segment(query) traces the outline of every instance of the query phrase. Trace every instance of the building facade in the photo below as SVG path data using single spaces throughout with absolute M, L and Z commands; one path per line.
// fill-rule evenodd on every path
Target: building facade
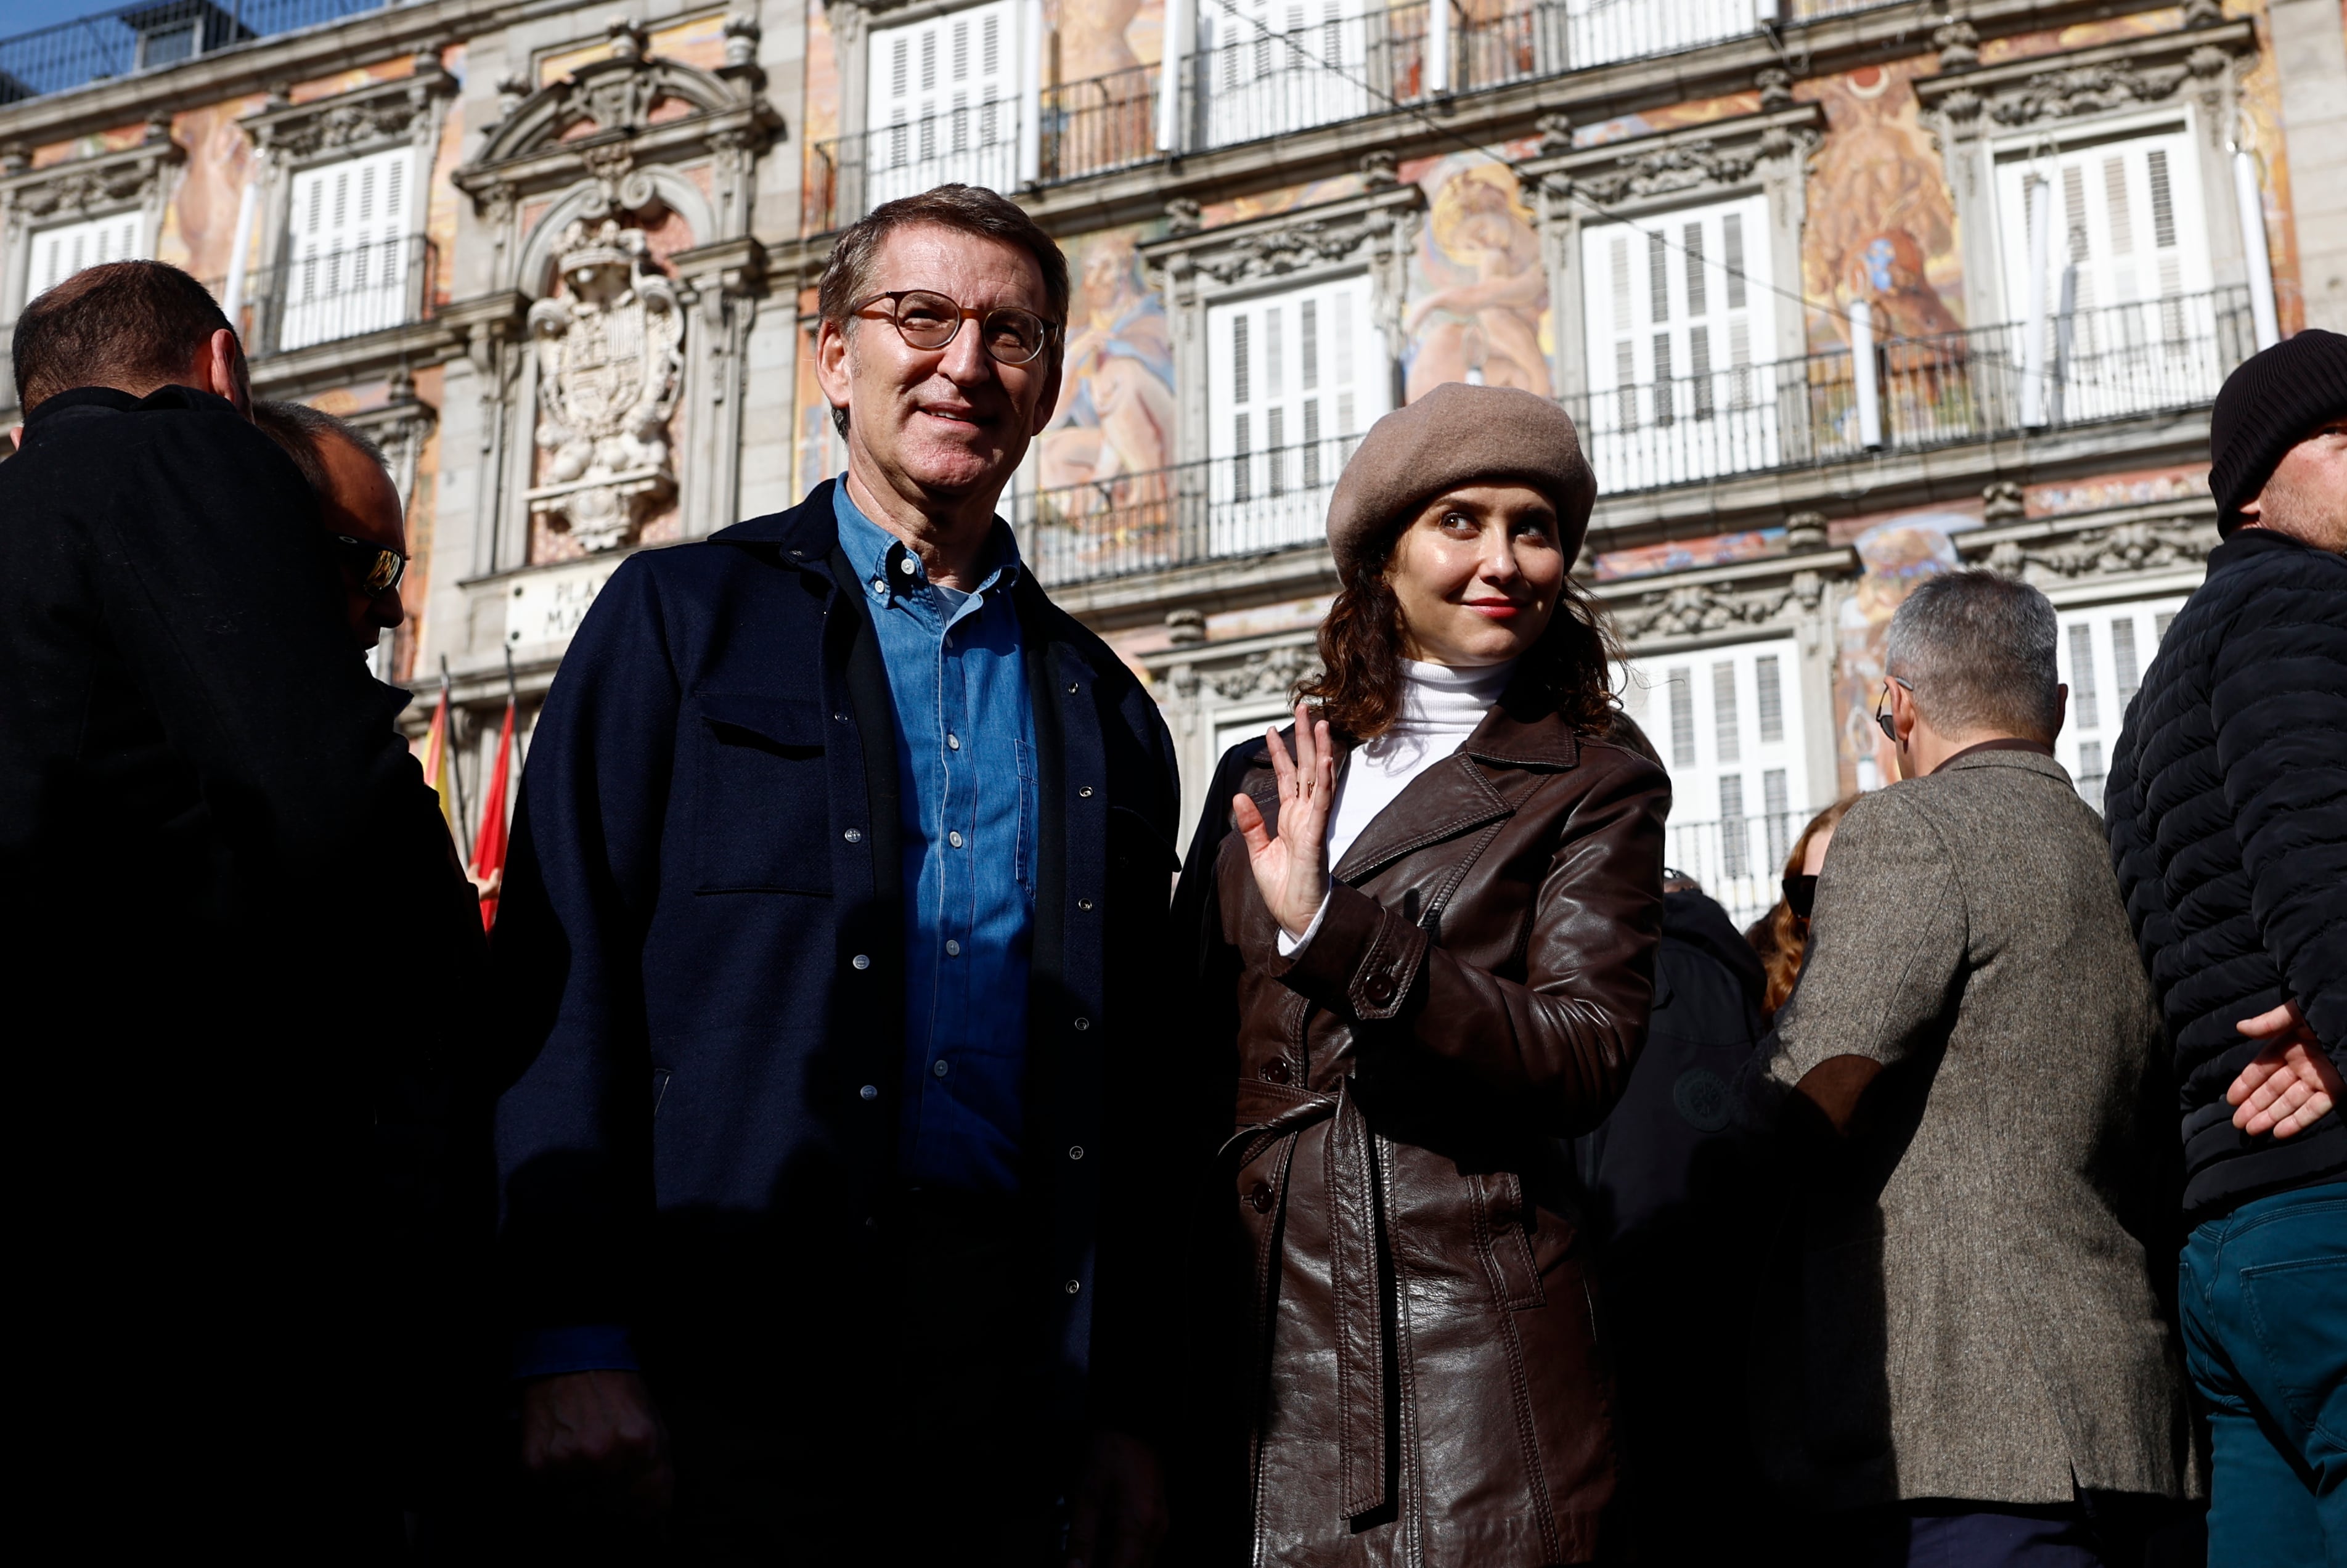
M 2059 753 L 2093 802 L 2128 697 L 2216 537 L 2205 481 L 2209 400 L 2242 356 L 2308 324 L 2347 330 L 2347 72 L 2338 0 L 169 0 L 0 44 L 0 325 L 75 267 L 128 254 L 172 260 L 212 285 L 246 337 L 257 390 L 353 417 L 384 441 L 410 507 L 409 622 L 376 655 L 385 679 L 454 700 L 461 786 L 477 803 L 512 673 L 526 725 L 584 610 L 620 559 L 792 504 L 842 461 L 812 369 L 815 284 L 836 229 L 882 200 L 957 179 L 1013 194 L 1061 240 L 1076 279 L 1064 396 L 1004 505 L 1030 562 L 1152 684 L 1181 743 L 1193 816 L 1218 752 L 1279 715 L 1336 585 L 1320 530 L 1329 486 L 1373 419 L 1444 380 L 1513 385 L 1561 399 L 1579 421 L 1602 487 L 1582 572 L 1628 648 L 1622 689 L 1674 774 L 1672 857 L 1747 917 L 1769 901 L 1787 846 L 1811 809 L 1889 777 L 1871 723 L 1888 617 L 1922 576 L 1978 563 L 2040 583 L 2059 608 L 2072 713 Z

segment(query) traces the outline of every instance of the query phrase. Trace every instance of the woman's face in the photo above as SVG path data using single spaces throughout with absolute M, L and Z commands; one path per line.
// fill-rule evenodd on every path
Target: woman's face
M 1567 573 L 1554 507 L 1543 494 L 1520 483 L 1501 483 L 1455 487 L 1430 503 L 1402 529 L 1387 576 L 1400 608 L 1406 657 L 1455 668 L 1487 666 L 1513 660 L 1538 641 L 1555 611 Z

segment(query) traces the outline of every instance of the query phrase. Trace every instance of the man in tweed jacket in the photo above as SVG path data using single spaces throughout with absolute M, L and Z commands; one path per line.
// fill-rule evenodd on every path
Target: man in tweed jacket
M 2051 753 L 2066 693 L 2055 682 L 2055 612 L 2036 589 L 1984 572 L 1959 572 L 1927 582 L 1897 612 L 1888 638 L 1885 728 L 1899 749 L 1904 781 L 1860 801 L 1842 821 L 1821 872 L 1806 971 L 1778 1020 L 1764 1078 L 1803 1150 L 1799 1256 L 1784 1258 L 1767 1294 L 1758 1370 L 1763 1451 L 1840 1563 L 2121 1563 L 2188 1477 L 2188 1440 L 2178 1350 L 2147 1260 L 2168 1206 L 2159 1159 L 2171 1144 L 2159 1009 L 2143 974 L 2096 819 Z

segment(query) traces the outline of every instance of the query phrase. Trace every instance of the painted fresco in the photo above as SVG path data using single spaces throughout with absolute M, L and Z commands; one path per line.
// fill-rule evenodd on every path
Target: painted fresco
M 724 64 L 723 11 L 714 11 L 682 23 L 655 27 L 648 34 L 646 52 L 706 70 L 714 70 Z M 537 79 L 542 87 L 566 77 L 585 64 L 610 57 L 610 39 L 600 36 L 592 41 L 540 58 Z
M 1047 0 L 1044 20 L 1048 36 L 1044 51 L 1044 79 L 1062 83 L 1079 82 L 1161 62 L 1163 56 L 1163 0 Z
M 171 134 L 187 153 L 155 247 L 158 259 L 177 264 L 218 292 L 229 272 L 242 190 L 258 171 L 258 157 L 238 119 L 261 107 L 266 99 L 257 95 L 187 111 L 175 117 Z
M 1051 423 L 1038 441 L 1037 472 L 1040 487 L 1049 490 L 1163 469 L 1174 462 L 1175 410 L 1171 334 L 1161 298 L 1148 284 L 1136 247 L 1152 232 L 1148 226 L 1134 226 L 1082 236 L 1067 243 L 1073 289 L 1061 394 Z
M 1828 118 L 1828 136 L 1809 164 L 1802 247 L 1802 282 L 1809 347 L 1815 354 L 1848 349 L 1848 306 L 1861 298 L 1873 304 L 1877 336 L 1929 336 L 1963 326 L 1963 282 L 1955 214 L 1940 155 L 1921 123 L 1911 79 L 1936 72 L 1935 62 L 1923 58 L 1868 67 L 1795 86 L 1797 95 L 1819 102 Z
M 2282 130 L 2279 66 L 2272 50 L 2271 30 L 2261 5 L 2228 5 L 2228 15 L 2255 15 L 2261 46 L 2253 66 L 2239 82 L 2240 109 L 2236 128 L 2236 145 L 2257 158 L 2262 172 L 2260 187 L 2279 329 L 2286 336 L 2304 329 L 2303 280 L 2297 251 L 2291 175 Z
M 1667 541 L 1595 554 L 1594 571 L 1598 581 L 1611 581 L 1734 563 L 1783 553 L 1787 529 L 1783 526 L 1686 539 Z
M 1862 573 L 1837 612 L 1834 686 L 1840 793 L 1876 788 L 1897 779 L 1895 755 L 1871 718 L 1883 684 L 1884 645 L 1890 620 L 1900 604 L 1925 578 L 1958 568 L 1959 559 L 1949 535 L 1980 526 L 1976 513 L 1952 510 L 1911 512 L 1873 524 L 1853 539 Z
M 2026 515 L 2032 518 L 2075 514 L 2168 501 L 2206 501 L 2209 496 L 2207 464 L 2094 477 L 2084 480 L 2028 486 L 2024 492 Z
M 466 126 L 461 92 L 466 68 L 465 46 L 454 44 L 442 51 L 442 67 L 458 80 L 460 92 L 446 106 L 427 190 L 425 231 L 435 253 L 434 298 L 444 304 L 452 299 L 460 194 L 453 184 L 452 174 L 462 159 Z
M 802 232 L 812 234 L 828 229 L 829 183 L 823 171 L 828 167 L 817 151 L 840 135 L 840 82 L 837 49 L 825 10 L 811 5 L 806 9 L 807 24 L 802 120 L 797 131 L 801 158 Z
M 1572 140 L 1575 149 L 1585 149 L 1713 122 L 1719 119 L 1758 113 L 1762 105 L 1758 91 L 1751 90 L 1650 109 L 1573 128 Z
M 1981 66 L 1992 67 L 2045 55 L 2177 31 L 2183 26 L 2182 7 L 2170 7 L 2075 24 L 2057 29 L 2046 29 L 1987 39 L 1979 47 Z
M 1202 205 L 1200 217 L 1203 228 L 1211 229 L 1275 215 L 1360 194 L 1366 187 L 1358 174 L 1348 174 Z
M 1542 395 L 1550 395 L 1548 287 L 1533 213 L 1523 204 L 1512 167 L 1481 154 L 1463 153 L 1403 166 L 1400 175 L 1426 190 L 1428 209 L 1409 260 L 1403 329 L 1406 402 L 1447 381 L 1518 387 Z M 1500 149 L 1524 157 L 1530 148 Z

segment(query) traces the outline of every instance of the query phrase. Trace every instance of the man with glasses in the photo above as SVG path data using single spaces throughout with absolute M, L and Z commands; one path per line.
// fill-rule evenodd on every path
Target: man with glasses
M 253 405 L 254 423 L 288 455 L 315 494 L 327 540 L 343 585 L 343 610 L 354 644 L 370 652 L 405 619 L 399 589 L 408 563 L 404 508 L 380 446 L 354 425 L 306 405 L 261 401 Z
M 2130 1568 L 2188 1484 L 2188 1427 L 2175 1343 L 2152 1276 L 2168 1202 L 2159 1021 L 2092 812 L 2052 753 L 2067 695 L 2056 680 L 2056 612 L 2040 591 L 1984 570 L 1929 579 L 1898 609 L 1889 630 L 1881 715 L 1904 778 L 1854 803 L 1840 820 L 1815 891 L 1808 962 L 1762 1050 L 1763 1086 L 1802 1151 L 1800 1256 L 1783 1260 L 1767 1293 L 1756 1368 L 1763 1453 L 1788 1501 L 1803 1510 L 1819 1559 L 1866 1568 L 1949 1563 Z
M 12 1235 L 16 1320 L 38 1351 L 19 1369 L 18 1409 L 43 1434 L 22 1485 L 61 1516 L 99 1521 L 118 1554 L 166 1562 L 227 1531 L 253 1563 L 352 1563 L 396 1547 L 405 1496 L 388 1474 L 411 1394 L 454 1368 L 427 1327 L 448 1289 L 452 1062 L 462 1061 L 484 959 L 478 915 L 432 795 L 393 722 L 405 698 L 366 678 L 310 487 L 254 425 L 237 334 L 198 281 L 161 262 L 126 261 L 82 271 L 33 301 L 15 323 L 13 363 L 27 420 L 0 478 L 0 979 L 22 1074 L 9 1144 L 23 1204 Z M 430 1008 L 394 1006 L 408 972 L 432 975 Z
M 1046 599 L 994 508 L 1055 403 L 1070 285 L 1059 248 L 1010 200 L 948 185 L 883 206 L 839 235 L 822 282 L 817 369 L 846 449 L 846 470 L 793 509 L 628 560 L 602 590 L 568 654 L 536 732 L 497 932 L 500 963 L 537 1058 L 500 1107 L 499 1142 L 525 1462 L 548 1489 L 665 1529 L 692 1561 L 1142 1563 L 1164 1524 L 1156 1461 L 1172 1245 L 1129 1216 L 1163 1211 L 1165 1096 L 1152 1092 L 1178 793 L 1169 739 L 1149 693 L 1109 649 Z

